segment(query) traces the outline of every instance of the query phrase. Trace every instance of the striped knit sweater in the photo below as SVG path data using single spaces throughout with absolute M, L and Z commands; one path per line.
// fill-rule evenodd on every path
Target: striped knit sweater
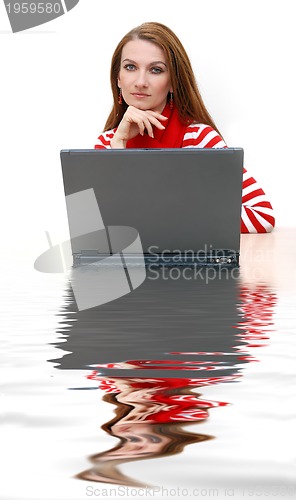
M 241 225 L 241 233 L 264 233 L 272 231 L 275 224 L 273 209 L 264 192 L 253 177 L 244 168 L 243 179 Z M 224 141 L 212 127 L 202 124 L 191 124 L 186 129 L 182 144 L 182 148 L 225 148 L 227 147 Z M 98 137 L 95 149 L 107 149 L 111 148 L 110 143 L 115 133 L 116 129 L 105 132 Z

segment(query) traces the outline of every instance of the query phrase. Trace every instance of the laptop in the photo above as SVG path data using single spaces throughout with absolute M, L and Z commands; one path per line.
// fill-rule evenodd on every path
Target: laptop
M 178 149 L 167 149 L 61 150 L 61 160 L 74 267 L 106 258 L 124 250 L 130 261 L 136 263 L 138 258 L 144 258 L 146 264 L 153 263 L 169 265 L 234 266 L 239 266 L 241 206 L 242 202 L 243 148 L 212 149 L 182 148 Z

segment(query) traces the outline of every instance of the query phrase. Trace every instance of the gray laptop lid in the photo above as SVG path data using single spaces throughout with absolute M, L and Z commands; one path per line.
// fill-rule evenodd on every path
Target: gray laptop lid
M 65 196 L 91 189 L 94 191 L 104 226 L 129 226 L 139 232 L 144 253 L 180 252 L 219 249 L 228 249 L 239 254 L 243 161 L 243 152 L 242 148 L 207 149 L 183 148 L 175 149 L 136 150 L 132 149 L 108 150 L 62 150 L 61 157 Z M 68 209 L 69 224 L 71 239 L 73 234 L 73 221 Z M 72 249 L 75 254 L 77 249 L 72 240 Z M 100 251 L 104 253 L 106 249 L 103 245 Z M 81 211 L 88 209 L 82 205 Z

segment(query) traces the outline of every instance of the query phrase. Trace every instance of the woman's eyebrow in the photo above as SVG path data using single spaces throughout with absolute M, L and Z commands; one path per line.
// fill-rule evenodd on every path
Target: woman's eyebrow
M 128 58 L 127 58 L 123 60 L 122 63 L 126 62 L 126 61 L 130 62 L 134 64 L 136 64 L 136 62 Z
M 161 61 L 155 61 L 149 64 L 152 65 L 163 64 L 164 66 L 168 66 L 167 65 L 165 62 Z
M 149 66 L 152 66 L 158 64 L 162 64 L 167 67 L 167 64 L 165 62 L 161 61 L 154 61 L 150 63 L 149 62 Z M 127 62 L 129 62 L 133 64 L 137 64 L 137 62 L 131 59 L 127 58 L 123 60 L 122 63 Z

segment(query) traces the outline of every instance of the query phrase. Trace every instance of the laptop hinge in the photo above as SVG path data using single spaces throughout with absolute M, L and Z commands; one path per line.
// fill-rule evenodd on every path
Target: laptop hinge
M 175 267 L 182 266 L 230 267 L 239 267 L 239 253 L 232 250 L 220 250 L 212 250 L 208 253 L 196 252 L 185 252 L 184 254 L 164 253 L 148 253 L 140 254 L 124 253 L 124 261 L 126 265 L 142 265 L 145 263 L 146 266 L 171 266 Z M 99 253 L 95 251 L 83 251 L 78 253 L 73 253 L 73 267 L 77 267 L 83 265 L 95 264 L 104 265 L 122 265 L 122 258 L 121 253 L 112 255 Z

